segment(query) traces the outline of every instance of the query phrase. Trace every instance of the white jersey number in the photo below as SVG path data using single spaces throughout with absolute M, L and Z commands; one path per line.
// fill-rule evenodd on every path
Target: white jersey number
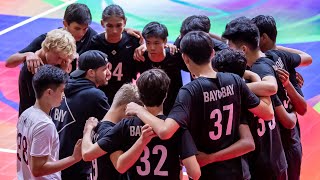
M 265 122 L 263 119 L 259 118 L 258 121 L 258 122 L 261 126 L 261 127 L 260 129 L 258 126 L 257 133 L 260 137 L 264 135 L 266 131 Z M 268 127 L 269 125 L 270 130 L 273 130 L 276 126 L 275 118 L 272 119 L 272 120 L 268 122 Z
M 160 150 L 161 152 L 161 157 L 154 171 L 154 175 L 161 176 L 168 176 L 168 171 L 161 171 L 161 167 L 162 167 L 166 159 L 167 155 L 167 149 L 162 145 L 157 145 L 153 148 L 152 153 L 153 154 L 158 154 Z M 151 166 L 150 168 L 150 163 L 148 160 L 148 159 L 150 155 L 150 151 L 148 147 L 145 147 L 144 150 L 144 156 L 140 158 L 140 161 L 144 163 L 145 164 L 145 168 L 143 171 L 141 166 L 137 166 L 136 168 L 139 175 L 144 176 L 148 175 L 150 172 Z
M 210 119 L 216 119 L 218 120 L 214 123 L 214 127 L 218 128 L 217 129 L 217 131 L 210 131 L 209 133 L 209 137 L 213 140 L 218 140 L 222 135 L 222 123 L 221 125 L 222 118 L 222 114 L 220 110 L 221 109 L 215 109 L 211 112 L 210 117 Z M 231 133 L 232 128 L 233 112 L 233 104 L 228 105 L 224 106 L 223 107 L 223 111 L 229 111 L 228 121 L 227 124 L 226 135 L 230 135 Z
M 112 66 L 112 64 L 110 63 L 107 64 L 107 66 L 110 71 L 111 73 L 112 71 L 112 76 L 113 76 L 117 77 L 117 81 L 121 81 L 123 75 L 122 70 L 122 62 L 121 62 L 119 63 L 118 63 L 116 67 L 115 67 L 113 71 Z

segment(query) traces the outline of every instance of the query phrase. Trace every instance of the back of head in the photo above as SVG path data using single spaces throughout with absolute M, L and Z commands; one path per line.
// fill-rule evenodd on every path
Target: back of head
M 164 71 L 160 69 L 151 69 L 141 74 L 137 81 L 137 85 L 141 101 L 147 106 L 150 107 L 161 106 L 166 96 L 170 83 L 170 79 Z
M 59 68 L 52 65 L 44 65 L 40 67 L 37 72 L 33 77 L 32 82 L 33 88 L 35 92 L 35 95 L 37 99 L 40 99 L 45 91 L 50 88 L 51 89 L 55 91 L 60 85 L 65 84 L 68 78 L 68 74 L 66 72 Z
M 187 17 L 182 23 L 180 30 L 180 35 L 183 36 L 189 32 L 194 31 L 202 31 L 208 33 L 209 33 L 211 27 L 211 23 L 209 18 L 207 16 L 203 15 L 194 15 Z
M 87 6 L 87 5 L 79 3 L 74 3 L 72 4 L 71 4 L 67 7 L 64 15 L 64 19 L 69 25 L 73 22 L 75 22 L 81 25 L 86 24 L 84 25 L 88 25 L 90 24 L 92 20 L 92 16 L 90 10 Z
M 244 16 L 239 16 L 241 17 L 238 17 L 232 20 L 228 23 L 226 25 L 226 29 L 229 28 L 234 27 L 236 24 L 241 23 L 250 23 L 251 21 L 250 19 Z
M 149 22 L 144 28 L 142 32 L 142 35 L 144 39 L 146 39 L 152 37 L 156 38 L 160 38 L 165 41 L 168 36 L 168 31 L 166 26 L 157 22 Z
M 198 65 L 202 65 L 208 63 L 210 63 L 210 58 L 213 52 L 213 44 L 211 39 L 209 35 L 206 33 L 202 31 L 192 31 L 188 33 L 182 38 L 180 45 L 180 52 L 188 56 L 194 63 Z
M 259 15 L 257 16 L 251 20 L 258 28 L 260 33 L 260 36 L 265 33 L 274 43 L 276 41 L 277 33 L 277 29 L 275 19 L 271 16 L 261 15 Z
M 56 53 L 61 53 L 69 57 L 73 57 L 76 53 L 76 42 L 74 38 L 68 31 L 61 29 L 55 29 L 47 33 L 45 40 L 42 42 L 42 46 L 43 50 L 47 52 L 49 51 L 53 51 Z
M 118 17 L 124 19 L 122 20 L 126 20 L 125 14 L 123 10 L 119 5 L 113 4 L 108 6 L 104 9 L 104 10 L 102 14 L 102 20 L 105 21 L 109 18 L 112 17 Z
M 217 53 L 214 58 L 213 61 L 213 68 L 217 69 L 217 71 L 222 72 L 227 72 L 236 74 L 242 77 L 246 69 L 246 67 L 247 61 L 243 52 L 231 49 L 227 48 L 229 49 L 224 49 Z
M 137 86 L 130 84 L 124 84 L 117 92 L 114 97 L 112 104 L 113 107 L 119 107 L 123 105 L 125 105 L 131 102 L 134 102 L 138 104 L 142 104 L 140 99 L 138 90 Z
M 259 39 L 260 41 L 259 31 L 256 25 L 252 24 L 250 20 L 248 21 L 245 19 L 240 19 L 236 20 L 236 19 L 228 23 L 222 37 L 231 41 L 237 46 L 239 47 L 244 44 L 249 47 L 252 51 L 257 50 L 259 46 Z

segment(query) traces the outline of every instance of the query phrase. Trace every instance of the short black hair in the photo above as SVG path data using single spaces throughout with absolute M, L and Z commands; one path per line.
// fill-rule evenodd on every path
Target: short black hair
M 187 17 L 182 23 L 180 30 L 180 35 L 183 36 L 189 32 L 192 31 L 202 31 L 208 33 L 209 33 L 211 27 L 211 23 L 209 18 L 207 16 L 203 15 L 194 15 Z
M 202 31 L 192 31 L 188 33 L 182 38 L 180 45 L 180 49 L 181 53 L 186 54 L 194 63 L 198 65 L 202 65 L 210 62 L 210 58 L 214 50 L 213 49 L 213 44 L 211 39 L 209 35 L 206 33 Z
M 163 103 L 168 91 L 170 83 L 170 79 L 166 73 L 163 70 L 155 68 L 146 71 L 141 74 L 136 83 L 137 85 L 141 101 L 147 106 L 150 107 L 160 106 Z
M 260 38 L 259 31 L 256 25 L 251 22 L 252 21 L 246 21 L 245 19 L 242 19 L 238 20 L 234 20 L 227 24 L 226 28 L 222 36 L 224 38 L 230 40 L 234 43 L 239 46 L 239 45 L 246 44 L 251 50 L 255 50 L 259 48 L 259 42 Z
M 212 61 L 213 66 L 217 71 L 222 72 L 227 72 L 236 74 L 240 76 L 241 77 L 243 76 L 246 69 L 247 60 L 243 52 L 227 48 L 228 49 L 224 49 L 218 52 L 213 59 L 213 63 Z
M 142 35 L 145 40 L 148 38 L 153 37 L 158 38 L 160 38 L 165 41 L 168 36 L 168 31 L 166 26 L 157 22 L 149 22 L 144 28 L 142 32 Z
M 87 5 L 79 3 L 72 3 L 66 8 L 64 16 L 64 19 L 67 23 L 69 25 L 73 22 L 75 22 L 82 25 L 84 24 L 89 25 L 92 21 L 92 16 L 90 10 Z
M 118 17 L 124 19 L 122 20 L 126 20 L 125 14 L 123 10 L 120 6 L 115 4 L 112 4 L 108 6 L 103 10 L 102 16 L 102 20 L 105 21 L 109 18 L 112 17 Z
M 49 88 L 53 89 L 55 91 L 60 85 L 65 84 L 68 78 L 68 74 L 66 72 L 59 68 L 52 65 L 43 65 L 38 69 L 37 73 L 33 76 L 32 81 L 32 85 L 37 99 L 41 98 L 45 90 L 47 90 Z
M 275 42 L 276 41 L 277 33 L 277 29 L 275 20 L 272 16 L 266 15 L 258 15 L 252 19 L 252 21 L 258 28 L 260 33 L 260 37 L 263 33 L 267 34 L 270 39 Z

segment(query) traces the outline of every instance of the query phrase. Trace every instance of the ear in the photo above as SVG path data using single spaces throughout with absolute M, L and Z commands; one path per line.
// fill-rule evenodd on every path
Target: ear
M 213 50 L 211 54 L 210 59 L 211 61 L 214 57 L 215 55 L 215 50 L 213 48 Z
M 190 61 L 190 59 L 186 54 L 182 53 L 182 57 L 184 61 L 185 64 L 188 65 L 189 65 Z
M 127 18 L 125 18 L 124 22 L 124 26 L 126 26 Z
M 68 23 L 64 20 L 63 19 L 63 24 L 66 29 L 68 27 Z
M 90 77 L 94 77 L 95 75 L 95 71 L 93 69 L 89 69 L 87 72 L 87 76 Z
M 104 21 L 102 20 L 101 19 L 100 23 L 103 28 L 105 28 Z
M 245 53 L 243 54 L 247 54 L 248 50 L 249 50 L 247 46 L 245 45 L 241 45 L 240 49 Z

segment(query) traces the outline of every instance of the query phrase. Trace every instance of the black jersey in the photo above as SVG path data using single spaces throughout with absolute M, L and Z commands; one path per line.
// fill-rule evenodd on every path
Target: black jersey
M 92 38 L 89 50 L 90 49 L 102 51 L 108 55 L 108 60 L 109 62 L 108 67 L 111 72 L 111 78 L 108 82 L 108 85 L 99 88 L 104 91 L 109 99 L 109 103 L 112 104 L 114 96 L 123 84 L 131 82 L 133 78 L 136 78 L 136 62 L 133 58 L 134 50 L 140 46 L 139 41 L 136 37 L 130 35 L 123 31 L 121 40 L 117 43 L 111 43 L 107 42 L 105 37 L 105 33 L 98 34 Z
M 25 62 L 20 70 L 19 79 L 19 116 L 21 115 L 23 111 L 24 111 L 30 107 L 33 106 L 36 100 L 34 91 L 32 85 L 32 81 L 33 75 L 32 73 L 28 71 L 26 63 Z
M 97 34 L 97 32 L 90 27 L 88 27 L 88 29 L 86 33 L 83 38 L 79 41 L 76 42 L 77 52 L 79 55 L 86 51 L 88 48 L 90 41 L 93 36 Z M 43 34 L 34 39 L 28 46 L 23 49 L 19 51 L 19 53 L 32 52 L 36 52 L 36 51 L 41 49 L 42 46 L 41 45 L 44 40 L 45 40 L 47 33 Z M 77 63 L 75 59 L 72 63 L 72 71 L 76 69 L 76 67 Z
M 275 177 L 285 170 L 287 168 L 286 159 L 282 145 L 281 140 L 279 126 L 279 122 L 274 119 L 274 118 L 270 121 L 266 121 L 262 119 L 257 117 L 247 110 L 242 110 L 242 117 L 243 121 L 247 121 L 255 143 L 255 150 L 249 153 L 247 157 L 249 164 L 251 176 L 253 180 L 258 179 L 271 179 L 271 177 Z M 281 103 L 276 94 L 270 97 L 274 105 L 277 101 Z
M 182 127 L 187 127 L 189 130 L 197 146 L 198 150 L 207 153 L 213 153 L 228 147 L 239 140 L 239 131 L 241 108 L 249 109 L 258 106 L 260 102 L 259 98 L 249 90 L 245 83 L 238 75 L 227 73 L 222 73 L 218 72 L 216 78 L 209 78 L 199 77 L 181 88 L 179 92 L 175 103 L 168 117 L 174 119 Z M 235 158 L 230 160 L 210 164 L 201 168 L 201 179 L 219 179 L 223 178 L 238 179 L 242 179 L 243 175 L 242 171 L 241 158 Z
M 92 172 L 91 176 L 93 180 L 117 180 L 121 179 L 121 177 L 126 175 L 121 175 L 114 167 L 110 159 L 110 153 L 108 153 L 92 161 Z M 94 131 L 93 140 L 92 138 L 94 144 L 96 142 L 104 136 L 113 128 L 115 124 L 109 121 L 100 121 Z
M 130 179 L 148 180 L 152 179 L 156 180 L 160 179 L 173 180 L 179 179 L 180 169 L 180 159 L 184 159 L 196 154 L 197 150 L 190 134 L 187 129 L 180 128 L 169 140 L 162 140 L 156 137 L 151 140 L 145 148 L 139 159 L 127 172 Z M 142 132 L 141 128 L 144 124 L 141 120 L 136 117 L 123 120 L 115 125 L 108 135 L 98 141 L 100 147 L 107 152 L 111 152 L 118 150 L 127 151 L 136 141 L 140 136 Z M 163 115 L 157 116 L 162 119 L 167 118 Z
M 266 52 L 266 54 L 269 58 L 275 62 L 274 69 L 278 69 L 279 68 L 284 69 L 290 73 L 290 81 L 300 95 L 303 96 L 303 94 L 296 80 L 296 73 L 295 68 L 299 66 L 301 62 L 301 59 L 299 55 L 284 51 L 274 50 L 270 50 Z M 293 129 L 288 129 L 284 127 L 280 124 L 282 143 L 285 150 L 290 148 L 301 143 L 300 136 L 300 130 L 299 123 L 297 120 L 296 125 Z M 279 78 L 277 78 L 278 86 L 278 90 L 277 94 L 279 98 L 282 103 L 278 104 L 279 105 L 283 105 L 287 112 L 291 112 L 293 111 L 293 107 L 289 97 Z
M 138 63 L 138 68 L 137 68 L 140 73 L 144 73 L 143 72 L 153 68 L 158 68 L 164 70 L 170 79 L 170 83 L 168 92 L 167 97 L 164 102 L 163 109 L 164 107 L 164 114 L 167 116 L 173 106 L 175 100 L 179 90 L 182 87 L 183 83 L 182 84 L 181 70 L 183 69 L 184 63 L 180 57 L 179 59 L 180 54 L 172 55 L 171 56 L 170 51 L 168 47 L 166 50 L 166 55 L 164 60 L 160 62 L 154 62 L 149 58 L 148 53 L 149 52 L 145 52 L 144 55 L 145 61 L 143 62 Z

